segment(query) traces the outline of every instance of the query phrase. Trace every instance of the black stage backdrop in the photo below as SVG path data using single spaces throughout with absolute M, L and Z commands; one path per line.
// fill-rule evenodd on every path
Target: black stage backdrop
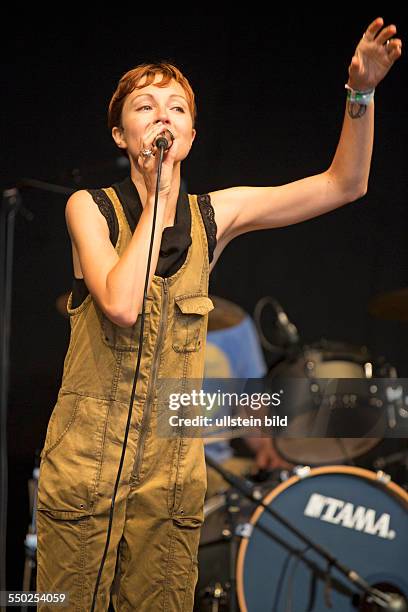
M 181 170 L 189 192 L 197 194 L 238 185 L 266 186 L 284 184 L 327 169 L 335 152 L 344 115 L 349 61 L 362 34 L 371 21 L 381 15 L 386 24 L 395 23 L 403 40 L 403 55 L 375 92 L 375 142 L 368 192 L 362 199 L 316 219 L 284 228 L 254 232 L 237 238 L 227 247 L 212 273 L 209 292 L 234 301 L 251 313 L 259 297 L 272 294 L 283 304 L 306 344 L 324 338 L 368 346 L 375 358 L 382 355 L 404 376 L 408 376 L 408 324 L 376 320 L 367 313 L 368 301 L 377 293 L 408 286 L 407 125 L 407 23 L 398 12 L 356 12 L 343 5 L 337 15 L 293 11 L 292 16 L 243 15 L 232 20 L 223 16 L 142 16 L 125 13 L 106 21 L 44 17 L 44 21 L 19 23 L 8 37 L 9 64 L 3 69 L 6 74 L 5 146 L 3 188 L 26 176 L 78 188 L 107 186 L 126 173 L 106 125 L 106 107 L 122 73 L 144 61 L 168 60 L 176 64 L 188 78 L 196 94 L 198 111 L 197 138 Z M 72 270 L 70 244 L 64 217 L 65 197 L 28 189 L 22 192 L 24 206 L 35 214 L 32 223 L 19 216 L 16 221 L 11 347 L 11 374 L 9 402 L 9 476 L 8 589 L 21 589 L 24 558 L 24 539 L 29 519 L 27 481 L 33 468 L 35 451 L 42 446 L 48 420 L 58 391 L 69 334 L 69 321 L 56 312 L 56 299 L 71 288 Z

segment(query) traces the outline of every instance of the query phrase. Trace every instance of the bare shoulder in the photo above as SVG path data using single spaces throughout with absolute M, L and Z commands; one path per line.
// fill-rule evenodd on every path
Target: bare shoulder
M 92 196 L 86 189 L 75 191 L 68 199 L 65 208 L 65 215 L 69 231 L 74 223 L 75 224 L 78 218 L 82 219 L 84 215 L 86 219 L 92 219 L 102 227 L 107 227 L 106 221 L 92 197 Z
M 78 247 L 78 240 L 88 232 L 92 233 L 96 232 L 105 238 L 109 238 L 109 228 L 106 219 L 93 199 L 91 194 L 85 190 L 80 190 L 73 193 L 69 198 L 66 204 L 65 211 L 65 215 L 68 231 L 73 242 L 74 246 Z
M 72 249 L 72 255 L 74 274 L 75 278 L 83 278 L 84 276 L 80 260 L 80 255 L 86 244 L 93 240 L 101 240 L 109 242 L 109 228 L 105 218 L 94 201 L 91 194 L 87 190 L 83 189 L 75 192 L 68 198 L 65 209 L 66 224 L 71 241 Z

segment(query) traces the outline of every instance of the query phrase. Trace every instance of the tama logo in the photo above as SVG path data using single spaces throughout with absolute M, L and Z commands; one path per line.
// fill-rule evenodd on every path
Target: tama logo
M 336 525 L 340 525 L 346 528 L 364 532 L 364 533 L 392 540 L 396 535 L 395 531 L 390 529 L 390 514 L 384 513 L 377 518 L 375 509 L 359 506 L 355 507 L 352 503 L 330 497 L 324 496 L 314 492 L 310 497 L 304 511 L 304 515 L 313 518 L 319 519 Z

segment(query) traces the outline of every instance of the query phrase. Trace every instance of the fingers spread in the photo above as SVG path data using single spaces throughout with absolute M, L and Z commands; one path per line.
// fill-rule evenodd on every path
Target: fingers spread
M 395 25 L 390 25 L 382 30 L 378 35 L 375 40 L 375 42 L 382 45 L 385 44 L 388 39 L 396 33 L 396 29 Z
M 380 16 L 379 18 L 375 19 L 368 27 L 365 33 L 364 34 L 365 38 L 370 41 L 373 40 L 376 35 L 383 25 L 383 20 Z

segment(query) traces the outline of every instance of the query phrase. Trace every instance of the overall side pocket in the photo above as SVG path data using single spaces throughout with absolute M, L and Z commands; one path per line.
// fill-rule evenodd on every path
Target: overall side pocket
M 205 460 L 204 443 L 202 438 L 178 438 L 175 444 L 175 451 L 173 455 L 172 473 L 169 494 L 169 510 L 173 520 L 181 526 L 192 528 L 201 525 L 204 521 L 204 501 L 207 488 L 207 472 Z
M 53 412 L 48 428 L 45 445 L 41 454 L 40 472 L 38 486 L 38 510 L 50 511 L 55 517 L 72 518 L 92 513 L 99 488 L 104 451 L 107 420 L 109 413 L 110 401 L 72 393 L 63 393 L 60 397 Z
M 64 437 L 68 432 L 75 420 L 77 413 L 79 401 L 81 397 L 75 393 L 60 391 L 57 400 L 49 420 L 44 445 L 40 456 L 45 457 L 55 449 L 62 441 Z

